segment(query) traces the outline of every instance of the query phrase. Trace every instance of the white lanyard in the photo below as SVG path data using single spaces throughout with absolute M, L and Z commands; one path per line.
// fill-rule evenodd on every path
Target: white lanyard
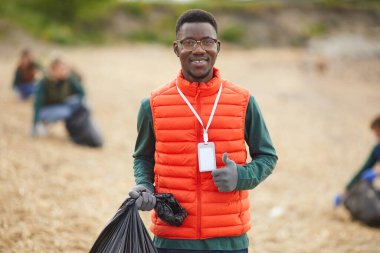
M 182 92 L 178 86 L 177 82 L 176 85 L 176 86 L 179 93 L 183 99 L 189 107 L 195 116 L 197 118 L 203 129 L 203 135 L 204 143 L 207 144 L 208 140 L 208 134 L 207 132 L 212 121 L 217 105 L 221 95 L 222 87 L 222 82 L 221 84 L 216 98 L 213 106 L 212 111 L 207 124 L 206 128 L 204 128 L 204 125 L 200 117 L 186 97 Z

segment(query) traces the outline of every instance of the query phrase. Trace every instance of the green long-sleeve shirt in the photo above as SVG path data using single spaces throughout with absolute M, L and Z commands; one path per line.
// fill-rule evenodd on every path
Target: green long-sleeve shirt
M 368 157 L 366 161 L 360 169 L 353 177 L 348 184 L 347 183 L 346 189 L 350 189 L 355 183 L 359 181 L 363 172 L 369 169 L 373 168 L 374 165 L 378 162 L 380 162 L 380 143 L 378 143 L 372 150 Z
M 251 95 L 247 108 L 245 126 L 245 140 L 248 145 L 250 154 L 252 161 L 243 166 L 237 165 L 238 177 L 237 190 L 248 190 L 254 188 L 268 176 L 272 173 L 277 161 L 277 156 L 260 110 L 254 98 Z M 136 184 L 141 184 L 145 186 L 153 192 L 154 190 L 154 169 L 155 137 L 153 125 L 152 113 L 149 99 L 143 99 L 138 115 L 137 126 L 138 134 L 135 147 L 134 158 L 134 172 Z M 236 250 L 248 248 L 248 238 L 246 234 L 236 237 L 221 237 L 203 240 L 185 240 L 169 239 L 154 237 L 154 243 L 157 248 L 180 249 L 205 250 Z
M 76 94 L 82 99 L 85 95 L 84 90 L 79 80 L 71 74 L 70 74 L 67 79 L 58 83 L 53 81 L 46 77 L 39 81 L 37 85 L 35 96 L 34 105 L 34 109 L 33 126 L 40 120 L 40 111 L 42 106 L 64 103 L 64 101 L 68 96 Z

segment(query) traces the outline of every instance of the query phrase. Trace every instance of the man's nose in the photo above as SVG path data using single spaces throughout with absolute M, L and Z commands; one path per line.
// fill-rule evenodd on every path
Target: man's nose
M 201 45 L 201 42 L 197 42 L 197 43 L 193 51 L 193 54 L 202 54 L 206 53 L 206 52 Z

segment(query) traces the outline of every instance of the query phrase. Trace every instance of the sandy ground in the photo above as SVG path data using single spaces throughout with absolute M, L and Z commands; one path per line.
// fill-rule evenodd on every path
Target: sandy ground
M 327 69 L 324 73 L 317 71 L 314 62 L 315 57 L 304 50 L 271 49 L 249 50 L 223 48 L 216 65 L 220 68 L 223 77 L 249 89 L 260 105 L 279 156 L 278 165 L 274 173 L 261 185 L 251 192 L 253 227 L 249 233 L 250 241 L 250 252 L 321 253 L 352 253 L 357 252 L 380 253 L 380 230 L 369 228 L 352 221 L 343 209 L 334 210 L 331 205 L 331 199 L 363 162 L 375 141 L 368 127 L 370 120 L 380 112 L 380 60 L 373 58 L 342 61 L 326 59 Z M 123 45 L 109 47 L 61 48 L 71 63 L 81 71 L 96 121 L 103 132 L 106 142 L 105 148 L 98 150 L 76 146 L 68 141 L 62 125 L 51 126 L 49 138 L 32 139 L 28 134 L 31 126 L 32 102 L 19 102 L 10 90 L 10 84 L 20 45 L 15 44 L 2 49 L 0 56 L 0 105 L 2 109 L 0 120 L 0 252 L 87 252 L 105 224 L 113 215 L 127 195 L 129 188 L 134 185 L 132 156 L 136 134 L 136 117 L 141 99 L 148 96 L 150 90 L 172 80 L 179 70 L 179 62 L 170 49 L 157 46 Z M 40 46 L 37 51 L 42 61 L 47 60 L 51 47 Z M 148 213 L 141 213 L 145 223 L 149 223 Z

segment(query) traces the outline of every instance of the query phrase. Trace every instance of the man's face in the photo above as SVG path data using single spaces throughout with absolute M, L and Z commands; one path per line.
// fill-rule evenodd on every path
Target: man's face
M 173 44 L 173 48 L 175 53 L 180 59 L 182 68 L 182 72 L 185 78 L 189 81 L 206 82 L 210 80 L 213 76 L 213 67 L 215 63 L 220 47 L 220 43 L 218 40 L 212 48 L 203 49 L 199 42 L 193 50 L 185 49 L 183 45 L 179 42 L 188 39 L 193 39 L 197 41 L 202 41 L 200 40 L 209 38 L 217 40 L 217 36 L 216 32 L 212 25 L 208 23 L 184 23 L 181 27 L 177 35 L 177 40 Z
M 51 72 L 54 79 L 59 81 L 67 78 L 68 72 L 67 66 L 63 63 L 59 63 L 57 64 L 51 68 Z

